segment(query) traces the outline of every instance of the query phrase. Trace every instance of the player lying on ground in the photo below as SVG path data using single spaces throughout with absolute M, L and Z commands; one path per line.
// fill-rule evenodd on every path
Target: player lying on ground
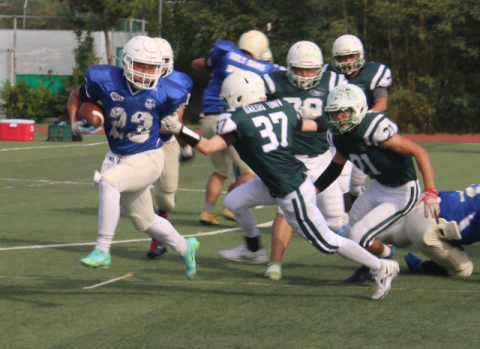
M 473 264 L 469 259 L 467 254 L 462 247 L 480 241 L 480 185 L 475 184 L 462 191 L 441 191 L 437 194 L 441 200 L 440 205 L 441 212 L 437 221 L 431 217 L 425 217 L 421 206 L 416 207 L 414 211 L 406 217 L 404 221 L 382 233 L 379 237 L 382 241 L 399 246 L 405 246 L 412 244 L 432 260 L 423 261 L 412 253 L 408 254 L 405 259 L 409 268 L 412 272 L 425 274 L 458 276 L 469 277 L 473 271 Z
M 180 138 L 205 155 L 225 149 L 230 145 L 234 146 L 243 161 L 252 168 L 258 176 L 227 194 L 225 201 L 226 207 L 233 212 L 244 233 L 246 242 L 236 249 L 222 252 L 222 255 L 229 254 L 244 253 L 248 246 L 253 259 L 260 246 L 260 232 L 251 208 L 260 205 L 278 205 L 282 210 L 289 225 L 301 236 L 320 251 L 329 254 L 337 252 L 343 257 L 369 267 L 377 280 L 377 289 L 372 298 L 376 300 L 384 298 L 391 287 L 391 283 L 399 271 L 399 266 L 396 261 L 379 259 L 361 247 L 355 242 L 338 235 L 330 230 L 316 204 L 316 195 L 314 186 L 307 174 L 305 165 L 295 157 L 291 145 L 294 130 L 326 132 L 328 126 L 324 118 L 316 114 L 315 120 L 302 120 L 292 105 L 281 100 L 266 101 L 265 87 L 262 79 L 253 72 L 241 71 L 230 74 L 223 83 L 221 96 L 226 99 L 231 108 L 220 116 L 217 126 L 217 134 L 209 140 L 201 137 L 180 123 L 174 115 L 166 118 L 161 122 Z

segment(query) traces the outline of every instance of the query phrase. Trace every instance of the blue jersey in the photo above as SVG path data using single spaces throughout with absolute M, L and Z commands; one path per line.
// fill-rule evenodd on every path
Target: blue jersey
M 262 76 L 267 73 L 278 70 L 279 69 L 272 64 L 264 61 L 251 59 L 247 56 L 234 44 L 228 41 L 219 40 L 215 44 L 206 62 L 207 68 L 213 70 L 210 80 L 204 92 L 202 103 L 202 113 L 207 114 L 218 114 L 226 109 L 226 102 L 219 99 L 222 83 L 229 74 L 235 71 L 242 70 L 250 71 Z
M 480 185 L 476 184 L 467 188 L 463 191 L 440 191 L 438 195 L 441 199 L 440 206 L 441 212 L 440 217 L 448 221 L 453 221 L 457 222 L 462 239 L 460 240 L 451 240 L 448 242 L 455 246 L 471 244 L 480 240 Z
M 85 86 L 88 97 L 93 100 L 101 100 L 105 111 L 106 118 L 104 123 L 105 131 L 110 148 L 114 154 L 133 154 L 158 148 L 163 144 L 159 136 L 161 118 L 174 112 L 179 108 L 183 107 L 187 99 L 188 92 L 175 83 L 167 79 L 160 79 L 156 90 L 137 90 L 129 85 L 121 68 L 107 65 L 95 65 L 88 68 L 86 75 L 87 82 Z
M 168 76 L 164 78 L 172 81 L 176 83 L 186 90 L 188 93 L 187 100 L 185 103 L 185 107 L 187 107 L 192 89 L 193 87 L 193 80 L 185 73 L 179 72 L 175 70 L 173 70 Z M 160 137 L 162 141 L 162 142 L 166 142 L 171 139 L 171 137 L 174 135 L 170 134 L 162 134 L 161 132 Z

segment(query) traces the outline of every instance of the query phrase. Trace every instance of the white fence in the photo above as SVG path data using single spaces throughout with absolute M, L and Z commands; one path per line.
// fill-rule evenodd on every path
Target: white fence
M 75 35 L 73 31 L 50 30 L 0 30 L 0 84 L 6 80 L 14 81 L 14 74 L 47 74 L 49 70 L 53 68 L 54 74 L 63 75 L 70 75 L 75 66 L 75 62 L 73 50 L 77 47 L 77 43 Z M 92 32 L 96 54 L 101 59 L 101 63 L 106 64 L 107 60 L 105 41 L 105 36 L 103 32 Z M 112 52 L 115 56 L 118 47 L 123 47 L 126 42 L 131 38 L 132 34 L 127 32 L 110 32 Z M 16 72 L 14 61 L 16 55 Z

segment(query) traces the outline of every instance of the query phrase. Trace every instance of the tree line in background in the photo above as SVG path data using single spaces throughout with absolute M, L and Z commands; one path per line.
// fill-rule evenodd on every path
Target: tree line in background
M 208 72 L 191 70 L 190 63 L 193 59 L 207 56 L 216 39 L 224 39 L 236 42 L 240 35 L 247 30 L 256 29 L 264 31 L 269 38 L 275 61 L 284 66 L 288 48 L 299 40 L 309 40 L 315 42 L 321 47 L 326 62 L 331 62 L 331 48 L 334 41 L 340 35 L 348 33 L 358 36 L 364 43 L 366 60 L 384 63 L 392 69 L 393 81 L 390 91 L 388 115 L 407 133 L 479 133 L 480 123 L 476 122 L 480 109 L 480 67 L 478 63 L 480 44 L 480 2 L 471 0 L 305 0 L 300 2 L 288 0 L 236 0 L 204 0 L 164 1 L 161 29 L 158 20 L 159 0 L 137 0 L 125 1 L 103 0 L 64 0 L 50 2 L 51 9 L 61 9 L 66 13 L 75 14 L 77 29 L 100 30 L 109 30 L 115 20 L 121 17 L 144 18 L 149 21 L 149 36 L 158 36 L 160 28 L 163 37 L 171 43 L 175 53 L 175 69 L 189 74 L 195 82 L 191 106 L 186 112 L 185 119 L 192 123 L 198 120 L 202 93 L 209 79 Z M 9 5 L 17 4 L 25 1 L 7 1 Z M 36 1 L 37 5 L 49 1 Z

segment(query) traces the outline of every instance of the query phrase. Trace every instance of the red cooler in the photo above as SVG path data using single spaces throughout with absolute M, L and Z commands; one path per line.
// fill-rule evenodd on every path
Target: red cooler
M 4 119 L 0 121 L 0 140 L 19 141 L 33 141 L 34 137 L 35 120 L 19 119 Z

